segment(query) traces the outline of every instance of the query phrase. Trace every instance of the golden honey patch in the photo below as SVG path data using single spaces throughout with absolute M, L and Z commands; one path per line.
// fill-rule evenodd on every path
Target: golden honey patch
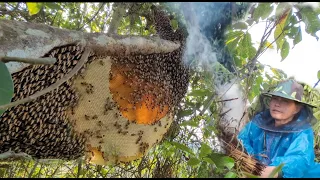
M 156 92 L 161 92 L 160 88 L 151 83 L 148 83 L 129 73 L 129 69 L 131 69 L 119 66 L 113 64 L 111 68 L 110 85 L 110 91 L 113 96 L 113 100 L 119 105 L 119 109 L 122 115 L 129 120 L 134 122 L 138 124 L 153 124 L 158 121 L 162 118 L 167 114 L 169 110 L 169 106 L 165 104 L 161 104 L 161 96 L 155 96 L 161 94 Z M 127 76 L 130 74 L 130 77 Z

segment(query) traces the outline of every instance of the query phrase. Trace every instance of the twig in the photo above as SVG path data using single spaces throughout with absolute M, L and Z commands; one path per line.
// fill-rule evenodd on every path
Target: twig
M 80 30 L 87 24 L 91 22 L 103 7 L 104 7 L 105 3 L 106 2 L 102 3 L 102 4 L 98 10 L 92 17 L 89 21 L 85 23 L 79 28 L 77 29 Z
M 33 173 L 34 173 L 35 170 L 39 162 L 37 159 L 36 162 L 33 167 L 28 176 L 28 178 L 31 178 Z
M 26 58 L 16 57 L 0 56 L 0 61 L 4 62 L 5 63 L 12 61 L 19 62 L 27 63 L 32 64 L 53 64 L 57 61 L 56 60 L 55 58 Z
M 263 34 L 262 38 L 261 38 L 259 47 L 256 54 L 248 64 L 249 65 L 248 68 L 249 73 L 250 73 L 254 66 L 254 65 L 257 61 L 260 56 L 262 51 L 263 51 L 263 47 L 265 43 L 265 42 L 269 37 L 271 33 L 271 32 L 274 28 L 275 26 L 272 27 L 269 31 L 268 33 L 267 31 L 271 23 L 267 24 L 268 22 L 267 20 L 266 22 L 266 27 Z
M 76 178 L 79 178 L 81 174 L 82 168 L 82 159 L 77 160 L 79 161 L 78 164 L 78 170 Z
M 12 107 L 17 106 L 17 105 L 32 101 L 41 96 L 56 89 L 57 88 L 62 84 L 67 81 L 78 72 L 85 63 L 87 60 L 91 51 L 92 50 L 87 47 L 86 46 L 84 53 L 83 53 L 81 58 L 77 64 L 72 71 L 67 74 L 62 78 L 47 88 L 42 90 L 42 91 L 37 92 L 34 94 L 21 100 L 16 101 L 9 104 L 0 106 L 0 109 L 5 110 Z
M 215 93 L 213 93 L 209 99 L 210 99 L 207 104 L 206 104 L 202 110 L 199 114 L 201 117 L 204 113 L 212 103 L 215 97 Z
M 284 27 L 282 28 L 281 26 L 282 30 L 281 33 L 277 36 L 275 40 L 271 43 L 264 49 L 260 52 L 260 54 L 257 53 L 256 56 L 257 54 L 256 60 L 260 58 L 260 57 L 273 43 L 277 41 L 284 32 L 284 29 L 288 27 L 289 25 L 289 24 Z M 266 39 L 265 40 L 270 36 L 271 32 L 279 23 L 281 19 L 281 17 L 280 17 L 270 30 L 268 33 L 268 35 Z M 284 13 L 285 14 L 287 14 L 285 13 L 289 11 L 288 10 Z
M 231 108 L 226 111 L 220 114 L 219 113 L 219 117 L 221 117 L 228 113 L 228 112 L 232 110 L 232 108 Z
M 21 153 L 16 153 L 13 151 L 10 150 L 4 153 L 0 154 L 0 160 L 3 160 L 11 158 L 23 158 L 32 159 L 31 156 L 27 155 L 29 154 Z
M 283 28 L 281 33 L 276 37 L 277 38 L 273 40 L 262 52 L 258 55 L 257 59 L 259 59 L 260 56 L 273 44 L 275 43 L 273 42 L 276 42 L 284 32 L 284 30 L 288 25 L 287 26 Z
M 319 79 L 316 84 L 315 84 L 313 88 L 315 88 L 318 84 L 320 81 L 320 79 Z
M 54 21 L 58 14 L 59 13 L 55 13 L 55 15 L 52 20 L 50 24 L 50 26 L 53 26 L 54 25 Z
M 228 101 L 237 100 L 239 98 L 230 98 L 232 99 L 228 99 L 216 101 L 213 102 L 224 102 Z

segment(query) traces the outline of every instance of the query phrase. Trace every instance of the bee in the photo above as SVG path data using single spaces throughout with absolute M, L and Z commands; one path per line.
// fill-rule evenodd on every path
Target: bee
M 85 119 L 88 120 L 90 120 L 90 116 L 86 115 L 85 114 Z
M 99 126 L 103 126 L 103 125 L 102 121 L 98 121 L 97 125 Z
M 100 65 L 104 66 L 105 63 L 101 60 L 99 62 Z
M 142 138 L 142 136 L 139 136 L 136 142 L 137 145 Z

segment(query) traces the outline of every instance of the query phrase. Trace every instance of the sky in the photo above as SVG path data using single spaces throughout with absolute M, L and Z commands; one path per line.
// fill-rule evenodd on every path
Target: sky
M 319 57 L 320 49 L 320 40 L 317 42 L 316 38 L 310 35 L 305 32 L 305 27 L 304 23 L 301 23 L 302 31 L 302 41 L 296 45 L 293 49 L 290 49 L 289 54 L 286 59 L 281 62 L 281 58 L 280 51 L 277 53 L 276 49 L 271 49 L 267 51 L 257 60 L 263 64 L 269 65 L 275 68 L 281 69 L 290 77 L 292 76 L 296 78 L 296 80 L 304 82 L 313 87 L 317 81 L 317 73 L 320 68 L 320 55 Z M 261 38 L 264 31 L 265 23 L 260 23 L 251 28 L 249 31 L 252 37 L 252 42 L 260 41 Z M 292 48 L 294 44 L 290 43 L 290 48 Z M 317 34 L 320 38 L 320 32 L 317 32 Z M 320 89 L 320 84 L 316 87 Z

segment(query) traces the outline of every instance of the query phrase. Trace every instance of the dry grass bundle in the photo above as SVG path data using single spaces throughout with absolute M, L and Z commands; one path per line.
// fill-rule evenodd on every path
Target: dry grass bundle
M 259 176 L 264 168 L 265 168 L 265 165 L 260 162 L 254 157 L 248 154 L 245 149 L 241 143 L 237 138 L 237 134 L 235 133 L 231 133 L 226 126 L 227 125 L 222 125 L 222 123 L 220 123 L 218 127 L 219 132 L 218 137 L 220 141 L 221 143 L 222 141 L 222 146 L 225 151 L 226 154 L 231 157 L 235 160 L 235 166 L 240 172 L 244 172 Z

